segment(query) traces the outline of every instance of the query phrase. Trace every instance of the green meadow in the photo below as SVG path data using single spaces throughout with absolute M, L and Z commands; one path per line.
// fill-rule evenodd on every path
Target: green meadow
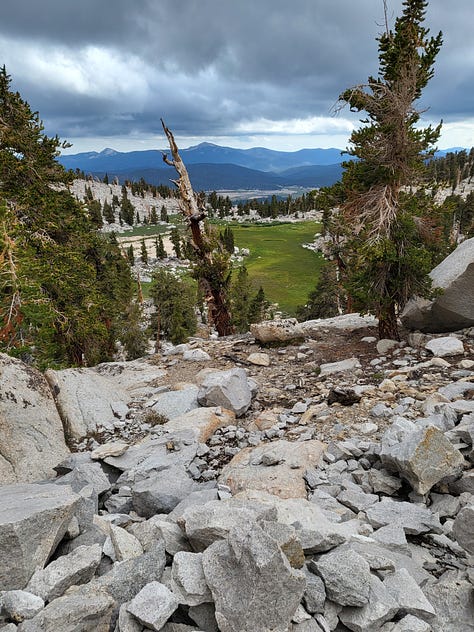
M 263 286 L 266 296 L 269 301 L 278 303 L 281 310 L 290 315 L 294 315 L 297 306 L 305 303 L 309 293 L 315 286 L 323 260 L 321 256 L 307 249 L 303 248 L 301 244 L 313 241 L 315 233 L 319 232 L 320 225 L 314 222 L 299 222 L 295 223 L 269 225 L 261 224 L 231 224 L 236 246 L 250 249 L 250 256 L 245 258 L 245 264 L 255 287 Z
M 315 287 L 322 261 L 322 256 L 304 248 L 301 244 L 312 242 L 315 234 L 321 229 L 319 223 L 309 222 L 264 224 L 250 223 L 246 224 L 230 223 L 234 236 L 236 246 L 250 249 L 250 256 L 243 258 L 256 291 L 261 285 L 264 289 L 267 300 L 278 304 L 281 311 L 294 317 L 297 306 L 305 303 L 310 292 Z M 139 226 L 130 231 L 121 233 L 120 237 L 137 236 L 149 237 L 169 229 L 163 226 Z M 226 224 L 222 222 L 216 222 L 216 228 L 223 228 Z M 147 286 L 143 284 L 144 295 L 147 295 Z

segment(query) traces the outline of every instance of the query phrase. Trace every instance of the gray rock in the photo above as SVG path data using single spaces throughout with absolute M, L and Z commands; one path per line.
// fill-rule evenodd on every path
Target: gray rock
M 172 567 L 173 591 L 176 595 L 179 602 L 190 606 L 196 606 L 213 600 L 205 579 L 202 563 L 202 553 L 178 552 L 174 557 Z
M 226 500 L 209 502 L 204 505 L 191 507 L 185 511 L 178 523 L 184 527 L 186 535 L 195 551 L 203 551 L 215 541 L 227 538 L 232 528 L 239 525 L 243 525 L 264 519 L 269 520 L 275 519 L 276 513 L 274 507 L 259 503 L 231 498 Z
M 198 348 L 199 349 L 193 349 L 185 350 L 183 354 L 183 360 L 189 361 L 200 362 L 206 362 L 211 360 L 211 356 L 203 350 Z
M 434 300 L 416 299 L 409 301 L 401 317 L 403 323 L 407 328 L 431 332 L 438 332 L 455 331 L 465 327 L 473 327 L 474 319 L 472 307 L 474 300 L 474 237 L 464 241 L 430 273 L 433 288 L 439 288 L 444 291 Z
M 69 485 L 78 494 L 86 485 L 92 485 L 98 496 L 111 489 L 111 483 L 99 463 L 91 461 L 90 462 L 77 465 L 72 471 L 62 476 L 54 481 L 56 483 Z
M 453 494 L 460 495 L 467 492 L 474 495 L 474 469 L 471 469 L 463 474 L 461 478 L 449 484 L 449 491 Z
M 379 501 L 379 497 L 374 494 L 369 494 L 353 489 L 345 489 L 336 497 L 338 501 L 351 509 L 355 512 L 363 511 L 375 503 Z
M 110 535 L 115 554 L 114 559 L 117 561 L 122 561 L 135 558 L 141 556 L 144 552 L 141 544 L 135 536 L 119 526 L 114 525 L 110 525 Z
M 471 554 L 474 554 L 474 504 L 470 504 L 462 508 L 454 520 L 453 529 L 453 534 L 458 544 Z
M 427 599 L 422 591 L 406 569 L 401 569 L 393 573 L 388 575 L 384 580 L 385 587 L 398 604 L 400 611 L 429 621 L 435 616 L 435 611 L 433 607 Z
M 461 453 L 453 447 L 451 443 L 437 427 L 429 426 L 418 431 L 407 434 L 400 443 L 389 447 L 385 446 L 381 454 L 382 463 L 388 467 L 396 469 L 404 479 L 408 481 L 416 492 L 420 494 L 426 494 L 436 483 L 449 476 L 457 477 L 461 474 L 465 461 Z
M 125 419 L 131 398 L 129 394 L 110 378 L 99 374 L 94 368 L 73 368 L 56 371 L 49 368 L 45 375 L 55 396 L 56 401 L 64 426 L 68 440 L 80 440 L 90 433 L 96 432 L 101 427 L 112 429 L 118 418 Z
M 176 524 L 165 519 L 165 515 L 156 515 L 146 521 L 134 523 L 128 529 L 140 542 L 143 547 L 144 551 L 150 550 L 159 538 L 163 540 L 166 552 L 173 556 L 179 551 L 190 551 L 191 547 L 188 540 L 185 537 L 181 528 Z
M 83 591 L 77 594 L 65 595 L 54 600 L 33 618 L 20 624 L 17 632 L 109 632 L 113 614 L 114 600 L 104 591 L 97 591 L 93 593 Z
M 188 495 L 197 488 L 197 484 L 188 475 L 185 470 L 180 467 L 175 467 L 151 475 L 147 478 L 134 485 L 132 489 L 132 501 L 134 510 L 141 516 L 149 518 L 156 514 L 169 513 Z
M 324 613 L 324 606 L 326 599 L 326 592 L 323 580 L 317 575 L 309 571 L 305 571 L 306 583 L 305 591 L 303 597 L 303 604 L 308 612 L 311 614 L 320 613 Z
M 110 571 L 100 577 L 93 578 L 93 580 L 83 588 L 94 592 L 104 589 L 113 597 L 116 602 L 123 603 L 131 600 L 149 581 L 159 581 L 163 573 L 166 561 L 164 546 L 162 541 L 158 540 L 153 548 L 145 553 L 141 556 L 122 562 L 118 562 L 113 565 Z
M 305 335 L 301 326 L 295 318 L 289 318 L 287 319 L 269 321 L 264 321 L 250 325 L 250 330 L 253 335 L 258 341 L 263 343 L 286 342 L 299 339 L 303 339 Z
M 391 496 L 395 494 L 399 490 L 402 485 L 402 483 L 399 478 L 389 474 L 386 470 L 371 469 L 368 473 L 368 481 L 374 492 L 376 494 L 382 493 Z
M 312 618 L 297 624 L 293 624 L 289 631 L 293 632 L 321 632 L 322 628 L 318 624 L 315 619 Z
M 219 497 L 217 488 L 213 487 L 208 489 L 199 489 L 192 492 L 177 505 L 169 515 L 169 520 L 177 521 L 184 513 L 187 509 L 193 506 L 201 506 L 207 503 L 218 499 Z
M 116 628 L 116 632 L 142 632 L 143 628 L 142 624 L 132 615 L 128 612 L 127 607 L 130 604 L 126 603 L 120 606 L 118 620 L 118 628 Z
M 321 577 L 324 582 L 328 598 L 337 603 L 344 606 L 362 606 L 368 603 L 369 597 L 371 573 L 369 565 L 364 558 L 352 551 L 348 550 L 343 551 L 336 549 L 311 562 L 310 569 Z
M 162 393 L 153 398 L 153 403 L 149 402 L 148 403 L 152 410 L 158 414 L 162 415 L 169 420 L 189 412 L 194 409 L 198 408 L 199 405 L 197 400 L 198 390 L 197 386 L 189 386 L 180 390 L 170 391 Z
M 128 612 L 132 614 L 138 621 L 148 628 L 158 632 L 177 608 L 179 604 L 176 598 L 170 590 L 165 586 L 157 581 L 153 581 L 144 586 L 141 590 L 131 601 L 127 607 Z
M 408 615 L 396 623 L 389 623 L 384 625 L 380 630 L 380 632 L 431 632 L 432 629 L 430 624 L 412 615 Z
M 379 528 L 370 536 L 381 545 L 392 550 L 404 553 L 408 553 L 407 539 L 406 538 L 404 529 L 400 525 L 394 524 L 388 524 L 387 526 Z
M 305 584 L 304 575 L 299 571 L 293 570 L 279 548 L 277 543 L 256 524 L 250 524 L 235 528 L 229 535 L 227 541 L 214 542 L 203 554 L 203 566 L 206 579 L 216 605 L 216 620 L 222 632 L 246 632 L 267 631 L 282 632 L 286 631 L 303 595 Z
M 336 362 L 328 363 L 320 365 L 320 377 L 324 377 L 330 375 L 338 373 L 342 373 L 351 372 L 361 367 L 360 361 L 357 358 L 353 357 L 348 359 Z
M 131 446 L 123 455 L 116 457 L 106 457 L 105 462 L 127 474 L 121 476 L 120 481 L 124 483 L 129 481 L 133 482 L 146 478 L 149 472 L 157 472 L 179 466 L 187 468 L 196 456 L 199 444 L 193 431 L 188 430 L 167 433 L 162 436 L 149 435 L 139 442 Z
M 79 498 L 69 487 L 50 484 L 19 484 L 0 487 L 0 555 L 0 586 L 6 590 L 24 588 L 37 568 L 42 568 L 63 537 L 74 514 Z
M 98 544 L 89 547 L 80 546 L 68 555 L 63 556 L 52 562 L 46 568 L 38 570 L 34 573 L 27 586 L 27 590 L 40 597 L 46 602 L 52 601 L 63 594 L 71 586 L 86 583 L 92 578 L 100 562 L 102 554 L 102 547 Z
M 53 467 L 66 457 L 69 451 L 65 443 L 63 427 L 51 392 L 45 379 L 40 372 L 18 360 L 0 352 L 0 480 L 3 485 L 18 482 L 29 482 L 54 477 Z
M 437 533 L 441 533 L 442 529 L 438 518 L 429 511 L 426 507 L 407 502 L 398 502 L 388 498 L 383 498 L 380 502 L 373 505 L 366 510 L 366 514 L 369 522 L 375 528 L 381 527 L 391 524 L 401 526 L 407 534 L 417 535 L 431 531 Z
M 433 580 L 424 587 L 424 592 L 426 596 L 433 605 L 436 611 L 436 617 L 430 622 L 432 627 L 432 632 L 473 632 L 474 628 L 474 602 L 472 597 L 473 591 L 472 584 L 465 580 L 459 578 L 455 572 L 446 572 L 437 580 Z
M 367 604 L 362 607 L 347 607 L 343 608 L 339 615 L 340 621 L 350 629 L 355 632 L 375 632 L 379 630 L 383 623 L 391 619 L 398 612 L 398 605 L 387 590 L 383 583 L 376 576 L 371 576 L 370 585 L 369 600 Z
M 198 395 L 198 400 L 201 405 L 206 406 L 221 406 L 234 412 L 237 416 L 241 416 L 247 411 L 251 404 L 252 394 L 245 370 L 240 368 L 236 368 L 223 371 L 217 371 L 207 374 L 201 384 Z
M 188 611 L 189 617 L 196 623 L 200 630 L 207 632 L 220 632 L 215 617 L 215 607 L 213 603 L 205 603 L 197 606 L 191 606 Z
M 320 319 L 310 320 L 300 324 L 301 328 L 306 335 L 321 333 L 321 330 L 326 331 L 336 330 L 355 331 L 359 329 L 364 329 L 370 327 L 376 327 L 378 321 L 372 316 L 367 315 L 362 316 L 358 313 L 351 313 L 324 319 Z
M 464 352 L 464 346 L 461 340 L 452 336 L 446 336 L 448 337 L 435 338 L 429 341 L 425 344 L 425 348 L 437 357 L 448 357 L 463 354 Z
M 7 616 L 8 619 L 16 623 L 20 623 L 25 620 L 33 618 L 37 614 L 44 608 L 45 604 L 42 598 L 28 591 L 18 590 L 14 590 L 3 593 L 0 598 L 0 612 Z

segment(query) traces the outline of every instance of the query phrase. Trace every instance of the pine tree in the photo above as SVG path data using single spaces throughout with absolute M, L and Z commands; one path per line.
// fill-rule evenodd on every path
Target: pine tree
M 156 257 L 159 259 L 163 259 L 167 257 L 166 252 L 164 246 L 163 240 L 161 234 L 159 234 L 155 241 Z
M 185 342 L 187 338 L 195 333 L 197 328 L 196 309 L 196 300 L 197 296 L 195 284 L 189 279 L 181 279 L 163 268 L 160 268 L 153 273 L 152 282 L 149 290 L 155 306 L 156 312 L 152 320 L 152 327 L 157 333 L 159 339 L 162 333 L 166 338 L 175 344 Z
M 250 318 L 251 296 L 252 289 L 247 269 L 243 264 L 238 270 L 235 279 L 232 283 L 230 292 L 232 309 L 232 323 L 238 333 L 245 333 L 249 330 Z
M 398 339 L 397 310 L 401 310 L 412 294 L 425 295 L 429 292 L 429 280 L 427 274 L 431 267 L 430 255 L 423 242 L 422 232 L 419 228 L 428 209 L 415 207 L 402 189 L 417 182 L 423 174 L 426 157 L 439 136 L 441 126 L 418 128 L 420 114 L 415 105 L 433 74 L 433 66 L 442 42 L 441 32 L 435 37 L 428 37 L 429 31 L 422 26 L 428 2 L 421 0 L 406 0 L 403 4 L 402 16 L 396 19 L 394 30 L 388 30 L 379 37 L 379 76 L 368 78 L 368 83 L 348 89 L 340 97 L 341 103 L 349 104 L 351 110 L 365 111 L 368 116 L 362 127 L 352 133 L 350 154 L 359 159 L 345 163 L 343 182 L 347 198 L 342 210 L 347 226 L 347 242 L 345 267 L 348 272 L 347 285 L 358 309 L 374 311 L 379 320 L 379 337 Z
M 68 183 L 69 176 L 55 159 L 63 146 L 57 137 L 51 139 L 45 135 L 38 113 L 34 113 L 20 95 L 10 89 L 11 79 L 3 67 L 0 71 L 0 350 L 18 355 L 27 354 L 39 367 L 90 364 L 111 358 L 113 351 L 116 326 L 131 296 L 132 287 L 130 273 L 116 243 L 98 234 L 85 209 L 67 191 L 52 189 L 51 183 Z
M 102 209 L 104 219 L 109 223 L 114 223 L 115 219 L 115 217 L 112 206 L 110 204 L 106 199 L 104 202 L 103 207 L 103 211 Z
M 172 228 L 170 235 L 170 239 L 171 241 L 177 258 L 180 259 L 182 255 L 181 244 L 181 239 L 179 231 L 177 227 L 176 226 Z
M 130 265 L 133 266 L 135 262 L 135 258 L 133 245 L 131 244 L 130 244 L 127 250 L 127 258 Z
M 265 313 L 268 306 L 268 302 L 266 299 L 263 287 L 261 285 L 258 291 L 252 300 L 250 305 L 249 314 L 249 323 L 257 323 L 262 321 L 265 317 Z
M 167 210 L 165 206 L 166 205 L 162 205 L 160 212 L 160 218 L 162 222 L 166 222 L 167 223 L 169 222 L 169 218 Z
M 149 222 L 150 224 L 155 225 L 158 223 L 158 216 L 155 205 L 153 206 L 151 210 Z
M 141 242 L 141 259 L 142 263 L 147 264 L 148 262 L 148 254 L 146 244 L 144 239 L 142 239 Z

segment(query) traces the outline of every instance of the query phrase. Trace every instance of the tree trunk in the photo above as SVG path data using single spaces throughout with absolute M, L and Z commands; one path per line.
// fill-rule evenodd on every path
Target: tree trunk
M 204 288 L 209 307 L 209 316 L 217 331 L 220 336 L 229 335 L 233 333 L 231 318 L 226 292 L 226 281 L 215 262 L 209 236 L 203 231 L 201 222 L 205 219 L 206 215 L 202 207 L 199 203 L 194 192 L 185 166 L 180 156 L 173 134 L 166 126 L 162 120 L 162 125 L 169 142 L 173 160 L 169 160 L 165 154 L 162 158 L 166 164 L 173 166 L 179 175 L 179 179 L 175 183 L 178 187 L 180 198 L 180 208 L 181 212 L 188 222 L 192 237 L 192 243 L 197 257 L 205 263 L 204 268 L 209 271 L 209 279 L 205 275 L 199 280 Z
M 377 316 L 379 321 L 378 328 L 379 339 L 390 339 L 399 341 L 400 337 L 395 309 L 395 304 L 392 302 L 387 305 L 380 308 Z

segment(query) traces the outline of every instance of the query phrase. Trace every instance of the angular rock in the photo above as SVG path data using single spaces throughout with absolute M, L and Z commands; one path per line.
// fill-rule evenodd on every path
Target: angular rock
M 63 426 L 48 384 L 40 372 L 18 360 L 0 352 L 0 480 L 3 485 L 18 482 L 31 482 L 53 477 L 53 468 L 66 457 L 69 451 L 65 443 Z
M 77 594 L 65 595 L 54 600 L 33 618 L 20 624 L 17 632 L 109 632 L 115 603 L 112 597 L 104 591 L 96 591 L 92 593 L 82 592 Z
M 339 615 L 340 621 L 354 632 L 377 632 L 383 623 L 391 619 L 398 612 L 398 605 L 387 590 L 383 583 L 376 577 L 372 575 L 370 581 L 369 602 L 362 607 L 347 607 L 343 608 Z
M 157 515 L 145 521 L 134 523 L 128 529 L 140 542 L 145 552 L 150 550 L 155 543 L 157 539 L 163 539 L 166 552 L 173 556 L 179 551 L 190 551 L 191 547 L 188 540 L 185 537 L 181 528 L 176 524 L 167 520 L 161 515 Z
M 212 602 L 212 597 L 205 579 L 202 562 L 202 553 L 178 552 L 174 557 L 172 567 L 173 590 L 179 602 L 191 606 L 196 606 L 208 602 Z
M 324 582 L 319 576 L 307 571 L 305 572 L 306 582 L 306 586 L 302 601 L 307 611 L 311 614 L 320 613 L 324 613 L 324 606 L 326 599 L 326 592 Z
M 401 526 L 407 534 L 417 535 L 431 531 L 441 534 L 442 530 L 439 520 L 430 510 L 423 506 L 407 502 L 398 502 L 388 498 L 384 498 L 379 502 L 369 507 L 365 512 L 370 523 L 375 528 L 383 527 L 390 524 Z
M 201 384 L 198 395 L 198 401 L 203 406 L 221 406 L 234 412 L 238 418 L 247 411 L 251 404 L 252 394 L 251 388 L 245 370 L 240 368 L 235 368 L 223 371 L 215 371 L 210 373 L 205 376 Z
M 429 426 L 417 431 L 407 434 L 401 442 L 390 447 L 384 446 L 381 455 L 382 463 L 389 468 L 396 469 L 404 479 L 408 481 L 416 492 L 423 495 L 427 493 L 436 483 L 449 476 L 456 477 L 461 474 L 465 461 L 462 455 L 436 426 Z
M 31 619 L 43 609 L 45 605 L 42 598 L 34 594 L 21 590 L 6 591 L 0 598 L 0 612 L 7 616 L 7 618 L 15 623 L 20 623 L 27 619 Z
M 276 518 L 276 512 L 273 506 L 268 506 L 258 502 L 251 502 L 233 498 L 221 501 L 212 501 L 200 506 L 193 506 L 186 510 L 178 523 L 183 526 L 187 537 L 195 551 L 202 551 L 216 541 L 226 539 L 234 526 L 243 525 L 264 519 L 271 520 Z
M 0 585 L 4 590 L 24 588 L 36 569 L 42 568 L 63 537 L 74 514 L 79 498 L 68 486 L 59 486 L 52 484 L 19 484 L 0 486 L 0 558 Z
M 45 376 L 54 394 L 68 440 L 80 440 L 90 433 L 96 432 L 101 426 L 112 430 L 118 418 L 124 419 L 129 410 L 128 405 L 131 399 L 130 395 L 110 379 L 91 368 L 72 368 L 57 371 L 50 369 L 46 371 Z
M 252 353 L 247 357 L 247 361 L 254 365 L 267 367 L 270 366 L 270 357 L 268 354 L 264 353 Z
M 156 413 L 170 420 L 185 414 L 199 407 L 197 399 L 198 393 L 198 388 L 192 384 L 179 390 L 168 391 L 157 395 L 152 400 L 148 402 L 148 406 Z
M 91 459 L 96 460 L 102 460 L 108 457 L 115 456 L 115 457 L 120 456 L 125 453 L 129 446 L 128 444 L 122 441 L 112 441 L 101 445 L 92 451 L 90 454 Z
M 120 606 L 118 620 L 118 630 L 116 626 L 116 632 L 142 632 L 143 628 L 142 624 L 132 615 L 127 611 L 127 606 L 130 604 L 126 603 Z
M 61 596 L 70 586 L 82 584 L 90 581 L 99 565 L 102 554 L 102 547 L 98 544 L 91 546 L 80 546 L 68 555 L 62 556 L 49 564 L 46 568 L 38 570 L 34 573 L 27 586 L 28 591 L 42 598 L 45 602 L 49 602 Z
M 339 373 L 351 372 L 361 367 L 360 361 L 357 358 L 353 357 L 348 359 L 336 362 L 328 363 L 320 365 L 320 377 L 323 377 L 334 374 Z
M 286 632 L 303 594 L 305 585 L 304 575 L 300 572 L 292 569 L 275 541 L 270 537 L 255 523 L 236 528 L 229 534 L 228 541 L 215 542 L 203 554 L 203 566 L 206 579 L 216 605 L 216 619 L 221 632 L 252 632 L 270 630 L 277 632 Z
M 401 317 L 404 326 L 410 329 L 416 329 L 427 332 L 441 332 L 454 331 L 474 325 L 474 314 L 472 308 L 474 301 L 474 237 L 464 241 L 430 273 L 433 288 L 439 288 L 444 291 L 433 301 L 424 299 L 413 299 L 409 301 Z
M 195 362 L 206 362 L 211 360 L 211 356 L 208 353 L 201 349 L 190 349 L 184 351 L 183 356 L 183 360 Z
M 433 580 L 425 585 L 423 589 L 426 596 L 433 605 L 436 611 L 436 617 L 430 621 L 432 632 L 474 632 L 474 614 L 473 587 L 468 581 L 459 578 L 455 572 L 446 572 L 437 580 Z
M 168 588 L 159 582 L 154 581 L 147 584 L 142 589 L 132 600 L 127 607 L 127 611 L 131 614 L 143 625 L 158 632 L 177 608 L 179 604 L 176 598 Z
M 111 525 L 110 528 L 110 534 L 111 540 L 115 553 L 115 560 L 120 562 L 126 560 L 138 557 L 142 555 L 144 551 L 139 541 L 136 537 L 119 526 Z
M 311 320 L 301 323 L 300 326 L 306 335 L 316 334 L 321 333 L 321 330 L 326 331 L 336 330 L 355 331 L 359 329 L 364 329 L 368 327 L 376 327 L 378 321 L 372 316 L 367 315 L 362 316 L 358 313 L 351 313 L 325 319 L 319 319 Z
M 446 357 L 458 355 L 464 353 L 464 346 L 461 340 L 451 336 L 446 336 L 448 337 L 434 338 L 425 344 L 425 348 L 437 357 Z
M 181 430 L 188 430 L 194 432 L 196 437 L 196 441 L 202 443 L 206 443 L 215 432 L 218 429 L 235 423 L 235 412 L 221 407 L 201 407 L 174 418 L 162 426 L 163 430 L 170 432 Z
M 336 549 L 311 562 L 310 569 L 321 577 L 324 582 L 328 598 L 343 606 L 362 606 L 368 603 L 371 583 L 370 567 L 366 560 L 356 553 L 349 550 L 341 551 Z
M 319 466 L 325 445 L 317 440 L 311 440 L 303 442 L 291 442 L 284 440 L 279 440 L 271 443 L 241 450 L 223 469 L 219 478 L 219 482 L 229 486 L 233 494 L 246 490 L 259 490 L 285 498 L 306 498 L 306 489 L 304 475 L 307 468 Z M 264 462 L 269 462 L 265 455 L 271 455 L 274 465 L 263 465 Z
M 166 559 L 163 541 L 158 540 L 152 548 L 141 556 L 122 562 L 115 563 L 107 573 L 99 577 L 95 577 L 90 583 L 85 586 L 78 587 L 77 591 L 90 591 L 94 593 L 99 590 L 104 589 L 111 595 L 116 602 L 123 603 L 132 599 L 145 585 L 151 581 L 159 581 L 162 576 L 166 561 Z
M 265 344 L 270 343 L 279 343 L 302 339 L 306 336 L 301 326 L 295 318 L 289 318 L 280 320 L 264 321 L 250 325 L 250 331 L 258 341 Z
M 471 554 L 474 554 L 474 504 L 470 504 L 462 508 L 455 518 L 453 526 L 453 534 L 458 544 Z
M 199 629 L 208 632 L 220 632 L 215 617 L 215 607 L 213 603 L 205 603 L 198 606 L 191 606 L 188 611 L 189 617 L 195 622 Z
M 421 618 L 430 621 L 435 615 L 435 610 L 415 581 L 408 572 L 407 570 L 402 568 L 392 574 L 387 575 L 384 580 L 384 586 L 397 603 L 401 612 Z
M 179 466 L 186 468 L 197 455 L 198 445 L 194 431 L 185 430 L 167 433 L 162 436 L 149 435 L 129 448 L 123 455 L 116 457 L 106 457 L 105 462 L 110 465 L 129 474 L 129 478 L 133 481 L 145 478 L 149 472 L 155 472 Z M 125 481 L 125 476 L 120 479 Z
M 389 623 L 385 624 L 381 629 L 380 627 L 380 632 L 431 632 L 432 629 L 430 624 L 412 615 L 408 615 L 396 623 Z
M 149 518 L 156 514 L 165 514 L 169 513 L 188 495 L 197 488 L 197 484 L 188 476 L 185 470 L 179 467 L 175 467 L 154 474 L 134 485 L 132 491 L 132 501 L 134 510 L 141 516 Z

